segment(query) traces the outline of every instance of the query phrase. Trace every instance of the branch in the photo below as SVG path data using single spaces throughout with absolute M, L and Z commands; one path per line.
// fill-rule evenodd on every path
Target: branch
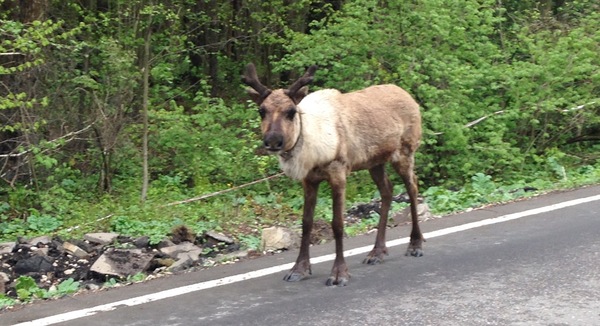
M 169 203 L 159 207 L 165 207 L 177 205 L 197 201 L 202 200 L 229 192 L 236 190 L 268 180 L 279 177 L 283 175 L 283 173 L 279 173 L 274 175 L 257 180 L 244 184 L 227 189 L 207 194 L 180 201 Z
M 501 110 L 477 119 L 472 121 L 468 123 L 463 126 L 464 128 L 468 128 L 473 126 L 494 115 L 502 114 L 506 111 L 502 110 Z M 559 110 L 562 112 L 568 112 L 580 110 L 588 108 L 593 105 L 597 103 L 596 101 L 593 101 L 588 103 L 571 108 L 567 109 L 565 109 Z M 436 132 L 432 134 L 435 135 L 440 135 L 445 133 L 443 132 Z M 591 140 L 597 140 L 595 139 L 587 139 L 584 141 Z
M 71 132 L 55 139 L 47 142 L 50 143 L 54 143 L 62 139 L 63 139 L 77 135 L 86 131 L 92 127 L 95 123 L 91 123 L 91 124 L 78 131 Z M 27 154 L 34 150 L 31 148 L 26 150 L 19 153 L 13 154 L 2 154 L 1 153 L 0 158 L 17 158 Z M 76 138 L 72 137 L 69 141 Z
M 470 122 L 464 125 L 463 128 L 467 128 L 472 127 L 472 126 L 477 124 L 494 115 L 496 115 L 504 113 L 504 110 L 501 110 L 477 119 Z M 437 132 L 433 134 L 436 135 L 440 135 L 444 133 L 442 132 Z
M 569 109 L 564 109 L 560 111 L 562 112 L 568 112 L 585 109 L 586 108 L 596 103 L 594 100 L 593 102 L 585 103 L 587 104 L 577 106 Z
M 588 141 L 592 142 L 596 142 L 600 141 L 600 135 L 581 135 L 583 136 L 579 136 L 571 138 L 566 141 L 567 144 L 570 144 L 578 142 L 584 142 Z

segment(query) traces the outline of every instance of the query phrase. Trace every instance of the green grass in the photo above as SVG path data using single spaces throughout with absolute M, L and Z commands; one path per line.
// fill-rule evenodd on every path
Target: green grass
M 235 238 L 248 248 L 255 248 L 259 242 L 261 229 L 272 225 L 295 226 L 301 225 L 302 203 L 302 193 L 300 185 L 285 178 L 280 178 L 281 188 L 269 192 L 264 186 L 258 185 L 202 201 L 170 206 L 163 205 L 169 202 L 182 199 L 181 189 L 174 193 L 162 192 L 162 200 L 154 199 L 141 206 L 137 199 L 122 197 L 117 194 L 89 200 L 76 200 L 66 203 L 59 209 L 54 209 L 55 215 L 31 210 L 28 218 L 14 217 L 10 206 L 7 202 L 0 203 L 0 241 L 13 241 L 19 236 L 32 237 L 40 235 L 57 235 L 67 238 L 80 237 L 87 232 L 111 231 L 130 236 L 149 236 L 151 243 L 157 243 L 170 233 L 175 226 L 185 225 L 197 233 L 213 230 L 225 233 Z M 478 173 L 460 188 L 451 190 L 443 186 L 433 186 L 421 191 L 433 214 L 437 215 L 451 213 L 494 203 L 505 202 L 542 192 L 576 187 L 600 182 L 600 164 L 580 167 L 572 170 L 556 168 L 556 174 L 542 173 L 518 180 L 495 180 L 489 175 Z M 368 176 L 364 174 L 349 180 L 347 207 L 359 202 L 367 202 L 379 196 Z M 315 218 L 330 221 L 332 212 L 329 187 L 321 187 Z M 376 216 L 347 227 L 347 234 L 354 235 L 366 231 L 376 225 Z M 403 187 L 397 186 L 394 191 L 401 192 Z M 526 186 L 537 191 L 525 191 Z M 394 212 L 402 207 L 391 207 Z

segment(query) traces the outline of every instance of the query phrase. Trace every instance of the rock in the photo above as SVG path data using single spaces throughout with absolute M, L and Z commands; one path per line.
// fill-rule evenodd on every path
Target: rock
M 3 242 L 5 243 L 0 243 L 0 255 L 7 254 L 12 252 L 16 245 L 16 243 L 14 242 Z
M 5 284 L 10 281 L 10 280 L 7 274 L 3 272 L 0 272 L 0 294 L 4 294 L 6 293 Z
M 40 248 L 32 247 L 32 251 L 37 255 L 48 256 L 49 252 L 49 248 L 45 247 L 44 248 Z M 36 248 L 36 250 L 33 249 Z
M 168 256 L 173 258 L 177 258 L 180 253 L 184 253 L 188 254 L 193 257 L 195 262 L 199 259 L 198 257 L 202 252 L 202 248 L 193 244 L 189 242 L 184 242 L 178 245 L 174 245 L 167 247 L 162 248 L 158 251 Z
M 200 253 L 194 252 L 182 252 L 177 255 L 177 259 L 179 260 L 184 259 L 188 259 L 186 258 L 192 259 L 192 260 L 194 263 L 199 261 L 200 259 Z
M 67 253 L 72 254 L 72 255 L 81 259 L 89 256 L 88 252 L 87 252 L 79 247 L 69 242 L 63 242 L 63 247 Z
M 167 267 L 171 266 L 176 263 L 175 259 L 171 258 L 158 258 L 156 261 L 157 264 L 161 266 Z
M 41 236 L 29 240 L 28 243 L 32 245 L 33 246 L 39 246 L 40 242 L 42 245 L 46 245 L 48 244 L 53 240 L 48 236 Z
M 85 288 L 88 290 L 92 291 L 96 291 L 100 290 L 100 286 L 96 284 L 92 283 L 89 283 L 85 285 Z
M 408 206 L 401 212 L 396 214 L 392 217 L 394 225 L 397 225 L 410 222 L 412 221 L 410 210 L 410 206 Z M 417 210 L 418 218 L 420 222 L 433 218 L 433 216 L 430 211 L 428 205 L 425 203 L 419 203 L 417 206 Z
M 160 249 L 167 247 L 176 245 L 172 241 L 168 239 L 165 239 L 161 241 L 155 246 L 159 249 Z
M 178 272 L 186 269 L 194 265 L 194 260 L 189 254 L 185 253 L 180 253 L 178 256 L 178 260 L 173 264 L 167 268 L 167 271 L 174 272 Z
M 143 253 L 140 249 L 120 250 L 116 249 L 114 250 L 109 250 L 99 257 L 90 268 L 90 271 L 104 275 L 109 275 L 121 277 L 125 277 L 129 275 L 134 275 L 147 270 L 154 256 L 153 254 Z
M 281 227 L 271 227 L 262 230 L 261 247 L 266 251 L 271 250 L 290 249 L 299 245 L 299 237 L 296 233 L 289 229 Z
M 221 233 L 219 233 L 214 231 L 210 231 L 205 234 L 205 235 L 219 242 L 222 242 L 228 244 L 233 244 L 234 242 L 235 241 L 231 238 Z
M 61 253 L 64 253 L 65 250 L 64 249 L 62 241 L 57 240 L 59 239 L 54 239 L 50 245 L 50 246 L 54 247 L 55 250 Z
M 92 243 L 103 245 L 106 245 L 111 243 L 116 240 L 119 236 L 119 234 L 115 233 L 87 233 L 89 234 L 85 234 L 83 238 L 88 241 Z
M 100 247 L 100 245 L 95 245 L 90 243 L 89 241 L 77 239 L 70 239 L 69 242 L 79 247 L 88 253 L 90 253 L 94 251 L 95 249 L 95 247 Z
M 140 249 L 148 247 L 149 243 L 150 240 L 148 236 L 142 236 L 133 240 L 132 244 L 133 243 L 135 247 Z
M 216 260 L 221 261 L 234 261 L 238 259 L 241 259 L 246 258 L 250 255 L 248 250 L 241 250 L 243 251 L 238 251 L 227 254 L 220 254 L 216 256 Z
M 36 255 L 20 260 L 15 264 L 14 269 L 14 273 L 21 274 L 44 272 L 50 272 L 54 270 L 54 265 L 53 267 L 54 260 L 47 256 L 37 255 Z

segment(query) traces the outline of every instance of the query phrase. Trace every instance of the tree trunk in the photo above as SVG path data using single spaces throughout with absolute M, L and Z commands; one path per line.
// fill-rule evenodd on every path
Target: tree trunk
M 146 31 L 144 41 L 143 68 L 143 81 L 142 108 L 143 130 L 143 174 L 141 196 L 141 202 L 144 203 L 147 197 L 149 183 L 148 154 L 148 132 L 149 124 L 148 117 L 149 95 L 149 81 L 150 59 L 149 60 L 150 53 L 151 31 L 151 18 L 150 16 Z

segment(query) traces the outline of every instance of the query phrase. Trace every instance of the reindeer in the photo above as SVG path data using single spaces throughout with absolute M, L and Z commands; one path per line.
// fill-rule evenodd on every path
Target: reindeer
M 380 263 L 388 252 L 385 241 L 385 235 L 393 188 L 384 168 L 385 162 L 390 162 L 394 170 L 401 176 L 409 195 L 412 219 L 412 230 L 406 256 L 422 257 L 422 244 L 424 240 L 418 224 L 417 207 L 418 186 L 414 168 L 414 154 L 420 144 L 421 130 L 421 120 L 419 106 L 407 92 L 394 85 L 380 85 L 349 93 L 342 93 L 334 89 L 325 89 L 308 94 L 308 86 L 313 80 L 317 66 L 310 66 L 305 73 L 287 89 L 272 90 L 262 84 L 258 79 L 255 66 L 249 63 L 242 78 L 242 82 L 249 86 L 247 93 L 259 106 L 264 149 L 269 153 L 278 156 L 280 166 L 286 175 L 294 179 L 301 180 L 304 192 L 304 199 L 301 246 L 295 265 L 284 277 L 284 281 L 298 281 L 312 274 L 309 253 L 310 237 L 319 186 L 323 180 L 330 184 L 333 198 L 333 212 L 332 227 L 335 240 L 335 258 L 330 275 L 326 282 L 327 286 L 346 286 L 350 277 L 343 253 L 343 216 L 345 208 L 346 177 L 353 171 L 367 169 L 381 194 L 381 207 L 375 246 L 362 263 L 373 265 Z

